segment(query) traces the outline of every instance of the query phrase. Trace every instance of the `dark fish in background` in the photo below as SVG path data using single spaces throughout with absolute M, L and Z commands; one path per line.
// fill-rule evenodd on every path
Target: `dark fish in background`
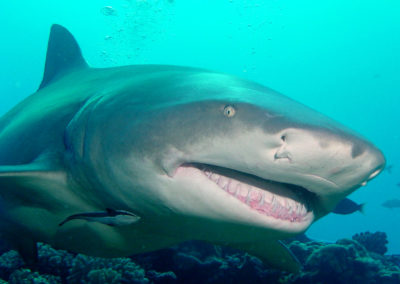
M 389 165 L 385 167 L 385 169 L 390 175 L 392 173 L 393 165 Z
M 389 208 L 391 209 L 396 208 L 400 208 L 400 200 L 398 199 L 390 199 L 392 200 L 388 200 L 383 203 L 382 204 L 383 207 Z
M 359 211 L 364 214 L 364 208 L 365 204 L 358 204 L 350 199 L 349 198 L 345 198 L 339 202 L 335 208 L 332 212 L 333 213 L 343 215 L 347 215 Z M 306 234 L 303 233 L 294 237 L 289 239 L 289 241 L 298 240 L 296 241 L 305 242 L 303 243 L 314 241 L 314 240 L 309 238 Z
M 400 183 L 397 183 L 397 186 L 400 187 Z
M 365 204 L 358 204 L 350 199 L 349 198 L 345 198 L 339 202 L 335 208 L 332 212 L 333 213 L 343 215 L 347 215 L 359 211 L 364 214 L 364 208 Z M 315 241 L 311 239 L 305 234 L 301 234 L 289 239 L 290 240 L 296 240 L 302 242 L 308 242 Z
M 364 214 L 364 209 L 365 203 L 359 204 L 355 202 L 348 198 L 345 198 L 339 202 L 332 212 L 332 213 L 344 215 L 351 214 L 358 211 Z

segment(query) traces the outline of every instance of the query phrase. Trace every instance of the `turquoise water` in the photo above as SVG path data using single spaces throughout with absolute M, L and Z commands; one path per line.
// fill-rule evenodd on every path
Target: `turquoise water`
M 93 66 L 100 67 L 142 63 L 170 64 L 194 66 L 235 74 L 264 84 L 308 105 L 356 130 L 377 145 L 385 154 L 389 165 L 393 165 L 392 173 L 385 171 L 376 179 L 349 197 L 360 203 L 367 202 L 365 215 L 357 214 L 345 216 L 330 215 L 312 226 L 308 234 L 314 238 L 331 241 L 363 231 L 384 231 L 388 233 L 390 253 L 400 253 L 400 231 L 398 227 L 400 219 L 400 208 L 392 210 L 382 207 L 381 203 L 389 199 L 400 198 L 400 136 L 399 118 L 400 90 L 400 2 L 396 0 L 376 1 L 288 1 L 245 1 L 231 0 L 207 1 L 203 0 L 91 1 L 37 1 L 7 1 L 0 6 L 0 19 L 2 38 L 0 49 L 0 113 L 2 114 L 22 99 L 35 91 L 41 80 L 50 24 L 57 23 L 66 26 L 76 37 L 88 62 Z

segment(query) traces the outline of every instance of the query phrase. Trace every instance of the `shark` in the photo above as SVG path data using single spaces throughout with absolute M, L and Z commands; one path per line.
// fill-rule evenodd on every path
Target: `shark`
M 50 32 L 43 79 L 38 90 L 18 104 L 0 119 L 0 237 L 18 250 L 27 262 L 37 259 L 36 242 L 45 242 L 56 248 L 102 257 L 119 257 L 161 249 L 188 240 L 199 240 L 240 249 L 258 257 L 270 266 L 292 272 L 300 271 L 301 266 L 291 252 L 280 241 L 302 233 L 313 223 L 331 212 L 340 201 L 378 175 L 386 165 L 384 155 L 376 146 L 355 132 L 310 108 L 260 84 L 234 76 L 198 68 L 163 65 L 136 65 L 107 68 L 93 68 L 88 65 L 77 42 L 67 29 L 59 25 L 53 25 Z M 129 220 L 120 226 L 117 218 L 129 214 Z

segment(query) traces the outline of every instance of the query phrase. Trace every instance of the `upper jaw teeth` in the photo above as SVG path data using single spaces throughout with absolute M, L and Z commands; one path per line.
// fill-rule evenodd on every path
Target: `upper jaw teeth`
M 207 177 L 230 195 L 235 197 L 260 213 L 266 215 L 274 217 L 278 219 L 287 220 L 291 222 L 302 222 L 308 213 L 306 206 L 290 198 L 281 196 L 260 188 L 239 181 L 235 179 L 224 176 L 211 171 L 210 169 L 203 169 L 203 173 Z

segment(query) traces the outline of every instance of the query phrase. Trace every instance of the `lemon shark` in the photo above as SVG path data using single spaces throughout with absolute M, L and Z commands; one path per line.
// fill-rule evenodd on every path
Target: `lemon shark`
M 381 172 L 385 163 L 384 156 L 375 146 L 357 134 L 329 118 L 281 94 L 259 84 L 233 76 L 195 68 L 160 65 L 138 65 L 110 68 L 92 68 L 88 66 L 75 39 L 64 27 L 54 24 L 51 29 L 43 79 L 38 90 L 4 115 L 0 121 L 0 237 L 10 242 L 27 261 L 36 258 L 36 242 L 45 242 L 57 248 L 103 257 L 116 257 L 156 250 L 188 240 L 200 240 L 241 249 L 260 258 L 270 266 L 296 272 L 300 266 L 280 240 L 303 232 L 314 222 L 332 211 L 338 202 Z M 137 216 L 123 225 L 114 219 L 122 215 Z

